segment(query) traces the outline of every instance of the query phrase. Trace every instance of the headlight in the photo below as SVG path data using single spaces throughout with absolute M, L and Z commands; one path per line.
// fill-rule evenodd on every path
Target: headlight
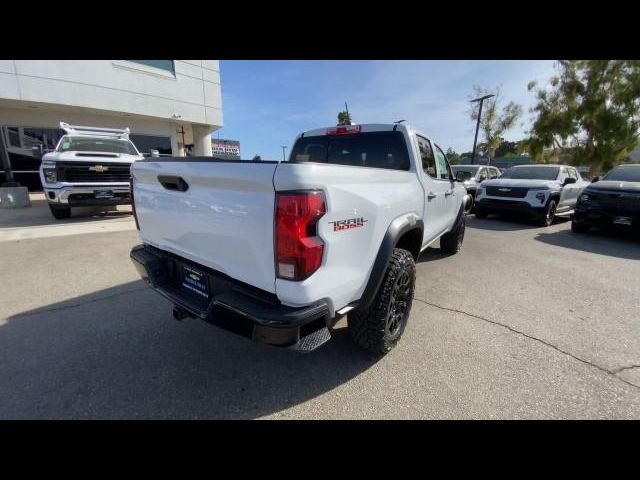
M 56 183 L 57 181 L 57 173 L 55 169 L 49 168 L 44 168 L 43 171 L 46 183 Z
M 539 192 L 534 196 L 542 203 L 544 203 L 546 197 L 546 193 L 544 192 Z

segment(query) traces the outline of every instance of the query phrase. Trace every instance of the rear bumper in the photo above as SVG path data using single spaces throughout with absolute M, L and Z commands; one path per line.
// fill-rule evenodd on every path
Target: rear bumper
M 487 198 L 479 199 L 481 200 L 476 199 L 476 209 L 481 209 L 487 212 L 502 213 L 518 213 L 532 217 L 540 216 L 545 214 L 545 206 L 532 206 L 529 202 L 525 201 Z
M 130 257 L 140 276 L 148 283 L 151 288 L 173 302 L 176 307 L 190 316 L 202 319 L 224 329 L 261 343 L 291 348 L 303 351 L 313 350 L 327 341 L 330 337 L 328 327 L 330 321 L 328 304 L 323 300 L 308 306 L 300 307 L 293 307 L 282 305 L 275 295 L 235 280 L 225 275 L 172 254 L 147 245 L 138 245 L 131 250 Z M 210 298 L 205 299 L 180 287 L 176 275 L 176 268 L 178 264 L 190 266 L 205 274 L 209 287 Z

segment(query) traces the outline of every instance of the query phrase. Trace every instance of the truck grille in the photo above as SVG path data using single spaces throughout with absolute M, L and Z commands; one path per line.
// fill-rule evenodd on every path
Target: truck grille
M 487 195 L 491 196 L 502 197 L 519 198 L 525 198 L 528 192 L 528 188 L 524 187 L 505 187 L 487 186 L 486 189 Z
M 72 163 L 59 163 L 57 166 L 57 173 L 59 181 L 74 183 L 102 183 L 119 182 L 124 183 L 129 182 L 130 174 L 130 164 L 121 164 L 89 162 L 74 162 Z

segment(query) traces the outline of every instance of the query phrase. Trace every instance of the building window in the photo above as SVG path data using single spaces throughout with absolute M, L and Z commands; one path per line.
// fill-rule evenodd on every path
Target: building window
M 0 134 L 5 134 L 7 150 L 15 181 L 20 183 L 31 191 L 41 191 L 42 189 L 38 173 L 42 155 L 54 150 L 60 138 L 64 135 L 64 131 L 60 129 L 10 126 L 0 126 Z
M 131 62 L 153 67 L 175 74 L 174 61 L 172 60 L 128 60 Z
M 170 137 L 141 134 L 130 134 L 129 138 L 135 145 L 139 152 L 146 154 L 150 154 L 151 150 L 157 150 L 161 154 L 172 155 L 171 141 Z

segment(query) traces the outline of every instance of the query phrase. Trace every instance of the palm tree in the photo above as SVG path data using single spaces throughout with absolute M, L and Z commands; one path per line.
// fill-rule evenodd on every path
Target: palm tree
M 338 124 L 341 125 L 351 125 L 352 121 L 351 116 L 348 111 L 345 110 L 338 113 Z

